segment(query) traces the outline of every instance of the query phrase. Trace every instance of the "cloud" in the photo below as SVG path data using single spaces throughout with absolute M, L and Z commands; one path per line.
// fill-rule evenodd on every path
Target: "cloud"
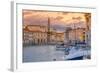
M 49 17 L 51 26 L 57 29 L 61 30 L 65 29 L 66 26 L 72 26 L 73 28 L 73 23 L 79 24 L 78 25 L 79 27 L 83 27 L 84 24 L 85 26 L 85 19 L 84 14 L 86 13 L 81 13 L 75 12 L 77 13 L 71 12 L 57 12 L 45 11 L 41 11 L 27 10 L 23 10 L 23 21 L 24 23 L 22 24 L 27 25 L 43 25 L 47 26 L 48 22 L 48 19 Z M 81 22 L 83 23 L 80 23 Z

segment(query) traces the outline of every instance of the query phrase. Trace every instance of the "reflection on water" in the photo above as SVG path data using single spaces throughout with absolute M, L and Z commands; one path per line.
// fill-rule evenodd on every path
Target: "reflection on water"
M 23 47 L 23 62 L 36 62 L 51 61 L 63 61 L 68 60 L 72 60 L 76 59 L 74 60 L 78 59 L 76 60 L 82 59 L 80 60 L 85 59 L 86 59 L 87 56 L 90 56 L 90 50 L 89 49 L 87 50 L 77 49 L 74 47 L 68 48 L 70 49 L 66 48 L 57 48 L 56 46 L 52 45 L 46 46 L 48 45 L 42 46 L 44 45 L 40 46 L 33 46 Z
M 55 46 L 31 46 L 29 47 L 24 47 L 23 50 L 23 62 L 33 62 L 46 61 L 60 60 L 64 60 L 64 57 L 63 59 L 64 55 L 64 52 L 62 51 L 56 51 L 55 48 L 56 50 Z

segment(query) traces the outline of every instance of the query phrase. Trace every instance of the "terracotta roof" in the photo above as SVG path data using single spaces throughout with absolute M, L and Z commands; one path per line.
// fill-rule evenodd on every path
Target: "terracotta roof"
M 45 32 L 45 29 L 43 29 L 47 27 L 46 26 L 34 25 L 28 25 L 24 28 L 23 29 L 24 31 L 29 32 Z

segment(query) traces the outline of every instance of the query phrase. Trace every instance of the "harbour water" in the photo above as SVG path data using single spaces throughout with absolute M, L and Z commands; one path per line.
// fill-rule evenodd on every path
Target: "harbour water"
M 23 62 L 33 62 L 46 61 L 60 60 L 64 60 L 64 52 L 62 51 L 56 51 L 56 50 L 55 46 L 31 46 L 29 47 L 24 47 L 23 50 Z
M 73 58 L 82 56 L 86 54 L 86 55 L 90 55 L 90 50 L 86 51 L 87 50 L 77 50 L 73 48 L 71 48 L 70 52 L 69 50 L 69 55 L 66 55 L 64 49 L 65 48 L 60 48 L 58 49 L 60 50 L 56 50 L 59 48 L 55 48 L 57 47 L 53 45 L 48 45 L 50 46 L 46 45 L 42 46 L 44 45 L 40 46 L 33 46 L 23 47 L 23 62 L 38 62 L 53 61 L 64 61 L 68 59 L 71 59 L 71 56 Z

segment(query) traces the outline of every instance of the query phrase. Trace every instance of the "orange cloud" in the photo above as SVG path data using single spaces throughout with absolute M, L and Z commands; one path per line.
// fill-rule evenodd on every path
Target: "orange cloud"
M 27 10 L 23 10 L 23 15 L 24 19 L 23 19 L 25 23 L 23 24 L 47 24 L 47 22 L 48 16 L 50 18 L 52 25 L 58 24 L 59 25 L 65 25 L 73 23 L 82 22 L 86 23 L 84 22 L 86 22 L 84 15 L 85 13 L 71 12 L 59 12 L 45 11 L 41 11 Z

